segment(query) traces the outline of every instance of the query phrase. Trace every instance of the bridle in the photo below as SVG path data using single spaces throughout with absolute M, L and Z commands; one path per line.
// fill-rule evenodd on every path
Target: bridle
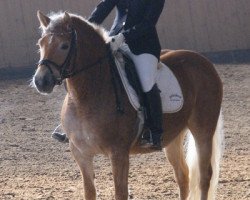
M 61 85 L 63 80 L 66 78 L 67 78 L 71 77 L 75 68 L 75 64 L 77 53 L 77 44 L 76 46 L 77 40 L 77 34 L 75 29 L 73 29 L 69 32 L 71 35 L 71 37 L 70 48 L 66 57 L 63 63 L 60 65 L 48 59 L 43 59 L 39 61 L 38 65 L 42 65 L 46 66 L 54 77 L 57 85 Z M 56 78 L 52 70 L 51 66 L 54 66 L 60 73 L 60 77 L 58 78 Z M 71 65 L 72 67 L 71 71 L 68 67 Z M 57 34 L 55 33 L 49 33 L 52 34 Z M 63 34 L 62 32 L 61 35 Z M 72 65 L 70 64 L 72 63 Z
M 56 85 L 61 85 L 64 79 L 73 77 L 73 76 L 90 68 L 98 64 L 100 64 L 102 63 L 104 59 L 110 58 L 110 51 L 108 51 L 108 55 L 106 55 L 95 62 L 91 64 L 86 66 L 83 68 L 79 70 L 76 70 L 77 47 L 77 34 L 76 30 L 72 28 L 70 32 L 71 36 L 70 48 L 66 57 L 63 63 L 60 65 L 48 59 L 43 59 L 39 61 L 38 65 L 42 65 L 46 66 L 54 77 Z M 52 69 L 51 66 L 54 66 L 60 73 L 60 77 L 56 77 L 54 74 Z M 49 33 L 52 34 L 59 34 L 57 33 Z M 63 34 L 65 33 L 61 33 L 61 35 Z M 72 66 L 71 67 L 71 68 L 68 67 Z
M 100 65 L 100 67 L 104 60 L 108 59 L 108 60 L 110 67 L 112 79 L 112 84 L 114 88 L 115 95 L 116 101 L 116 108 L 119 113 L 123 113 L 124 111 L 122 104 L 120 92 L 117 91 L 121 89 L 122 88 L 117 85 L 121 84 L 118 77 L 119 77 L 115 64 L 113 55 L 109 43 L 106 46 L 106 52 L 104 56 L 100 58 L 96 61 L 95 62 L 84 67 L 82 69 L 76 70 L 76 66 L 77 48 L 77 33 L 75 29 L 72 29 L 69 33 L 71 34 L 71 38 L 70 47 L 69 51 L 63 63 L 60 65 L 48 59 L 43 59 L 39 61 L 38 65 L 43 65 L 47 67 L 54 78 L 56 86 L 57 85 L 61 85 L 64 79 L 73 77 L 74 76 L 91 68 L 94 66 L 99 65 Z M 51 67 L 52 66 L 53 66 L 60 72 L 60 76 L 59 78 L 55 76 Z M 71 70 L 68 66 L 72 66 Z M 57 33 L 49 33 L 52 34 L 59 34 Z M 61 33 L 62 36 L 65 33 Z

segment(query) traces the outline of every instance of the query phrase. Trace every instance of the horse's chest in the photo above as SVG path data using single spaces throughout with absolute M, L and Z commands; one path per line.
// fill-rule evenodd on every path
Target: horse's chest
M 102 143 L 103 145 L 102 137 L 100 137 L 100 134 L 101 130 L 98 130 L 98 125 L 93 122 L 88 116 L 84 115 L 79 115 L 74 107 L 68 106 L 62 114 L 62 121 L 63 127 L 67 135 L 72 142 L 78 146 L 81 146 L 81 148 L 92 148 L 96 149 L 96 151 L 101 148 Z M 93 117 L 92 115 L 91 118 Z
M 75 114 L 70 111 L 69 111 L 65 113 L 65 114 L 63 122 L 63 126 L 67 134 L 70 139 L 76 139 L 87 142 L 91 142 L 91 139 L 93 134 L 91 134 L 92 130 L 88 126 L 87 122 L 86 122 L 80 118 Z

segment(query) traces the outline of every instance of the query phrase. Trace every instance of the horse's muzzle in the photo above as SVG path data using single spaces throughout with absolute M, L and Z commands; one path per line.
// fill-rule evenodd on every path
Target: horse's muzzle
M 56 81 L 54 77 L 51 73 L 47 71 L 43 73 L 42 72 L 38 70 L 34 76 L 33 78 L 33 82 L 36 88 L 40 93 L 44 93 L 48 94 L 52 92 L 55 85 L 56 85 Z

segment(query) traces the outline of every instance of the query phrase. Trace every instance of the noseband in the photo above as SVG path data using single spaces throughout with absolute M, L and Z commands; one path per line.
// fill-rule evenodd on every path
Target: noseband
M 61 85 L 63 80 L 66 78 L 72 77 L 75 73 L 75 64 L 77 53 L 77 44 L 76 46 L 77 40 L 77 33 L 75 29 L 73 29 L 69 32 L 71 35 L 71 39 L 70 48 L 68 53 L 63 63 L 60 65 L 48 59 L 44 59 L 38 62 L 40 63 L 37 64 L 47 66 L 52 75 L 54 75 L 53 70 L 52 72 L 51 66 L 54 66 L 59 72 L 60 70 L 60 78 L 55 78 L 56 82 L 57 85 Z M 69 67 L 71 64 L 72 68 L 70 70 Z

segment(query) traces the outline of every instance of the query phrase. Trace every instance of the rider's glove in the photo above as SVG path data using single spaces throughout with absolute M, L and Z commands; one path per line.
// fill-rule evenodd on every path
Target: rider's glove
M 122 33 L 118 33 L 120 34 L 114 36 L 110 38 L 110 46 L 112 51 L 114 52 L 118 50 L 121 45 L 125 42 L 125 38 L 123 34 Z

